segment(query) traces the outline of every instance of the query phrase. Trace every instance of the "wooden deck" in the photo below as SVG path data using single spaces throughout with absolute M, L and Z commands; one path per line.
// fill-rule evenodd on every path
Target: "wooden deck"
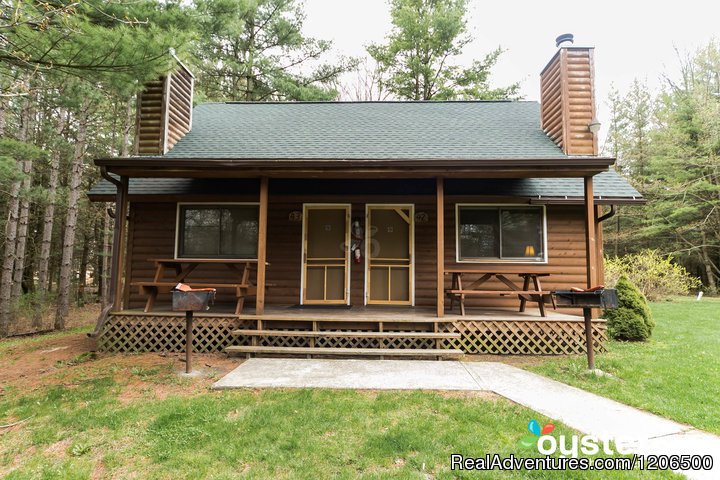
M 195 314 L 195 351 L 202 352 L 224 351 L 231 346 L 256 347 L 258 353 L 285 351 L 292 349 L 327 349 L 325 353 L 340 352 L 346 355 L 346 349 L 414 349 L 428 351 L 440 349 L 450 349 L 449 356 L 456 356 L 456 351 L 472 354 L 533 354 L 537 355 L 582 354 L 585 350 L 583 317 L 547 309 L 547 317 L 541 317 L 536 308 L 530 308 L 525 311 L 471 308 L 464 317 L 452 311 L 438 319 L 434 308 L 391 307 L 383 306 L 340 308 L 322 308 L 267 305 L 263 316 L 250 313 L 235 316 L 233 303 L 213 305 L 211 311 Z M 169 311 L 169 306 L 158 305 L 157 311 L 145 313 L 140 309 L 112 313 L 98 341 L 99 350 L 117 352 L 139 352 L 143 351 L 180 352 L 184 350 L 184 313 Z M 606 339 L 605 320 L 593 320 L 593 338 L 596 351 L 603 351 Z M 242 348 L 242 353 L 248 353 L 248 348 Z M 296 350 L 303 353 L 316 350 Z
M 514 321 L 533 322 L 574 321 L 583 322 L 582 315 L 573 315 L 556 310 L 548 309 L 546 317 L 541 317 L 538 308 L 527 308 L 525 312 L 519 312 L 515 309 L 499 309 L 469 308 L 465 316 L 460 316 L 456 308 L 454 312 L 447 311 L 442 319 L 437 319 L 435 307 L 354 306 L 349 308 L 341 307 L 307 307 L 272 305 L 266 305 L 264 315 L 255 316 L 253 306 L 247 307 L 244 314 L 234 315 L 234 304 L 216 304 L 207 312 L 196 312 L 195 317 L 218 318 L 234 317 L 243 320 L 326 321 L 367 323 L 368 322 L 433 323 L 439 321 L 453 323 L 475 321 Z M 142 309 L 124 310 L 116 314 L 131 316 L 184 317 L 184 313 L 171 311 L 170 304 L 157 304 L 154 312 L 145 313 Z

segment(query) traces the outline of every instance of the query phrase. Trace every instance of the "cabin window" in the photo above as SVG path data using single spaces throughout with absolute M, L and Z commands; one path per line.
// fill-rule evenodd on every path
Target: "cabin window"
M 178 212 L 178 235 L 177 258 L 216 258 L 249 259 L 257 258 L 258 230 L 258 205 L 186 205 L 180 204 Z
M 465 205 L 457 204 L 456 209 L 457 231 L 457 261 L 464 262 L 512 261 L 517 262 L 546 262 L 545 208 L 541 206 L 503 206 Z

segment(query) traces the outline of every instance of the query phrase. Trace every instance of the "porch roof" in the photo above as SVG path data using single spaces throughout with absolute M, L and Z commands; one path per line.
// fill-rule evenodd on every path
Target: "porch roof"
M 446 195 L 481 195 L 522 197 L 537 201 L 558 201 L 583 204 L 584 198 L 582 178 L 522 178 L 518 179 L 448 179 L 446 187 Z M 129 182 L 129 194 L 131 199 L 150 199 L 158 196 L 185 198 L 191 197 L 233 195 L 240 191 L 251 193 L 258 193 L 258 181 L 254 179 L 162 178 L 131 178 Z M 325 182 L 314 180 L 312 193 L 337 194 L 351 194 L 355 184 L 360 193 L 388 193 L 400 195 L 435 195 L 434 181 L 416 180 L 412 182 L 399 182 L 392 180 L 334 180 Z M 638 203 L 643 201 L 641 194 L 613 170 L 598 174 L 594 178 L 596 204 L 617 204 Z M 88 195 L 92 201 L 114 201 L 115 187 L 105 179 L 94 185 Z M 308 188 L 306 184 L 284 179 L 271 180 L 270 192 L 297 194 Z

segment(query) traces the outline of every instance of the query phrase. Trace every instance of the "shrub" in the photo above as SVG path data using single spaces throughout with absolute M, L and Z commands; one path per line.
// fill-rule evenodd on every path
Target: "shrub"
M 682 266 L 673 262 L 673 256 L 661 256 L 657 250 L 646 249 L 636 254 L 631 254 L 621 257 L 605 258 L 605 276 L 607 285 L 614 285 L 623 274 L 636 285 L 645 297 L 651 300 L 655 300 L 673 295 L 687 295 L 692 289 L 701 287 L 701 281 L 692 275 Z
M 619 306 L 615 309 L 608 309 L 604 311 L 604 317 L 607 321 L 607 329 L 610 337 L 617 340 L 644 341 L 650 337 L 655 324 L 646 298 L 642 293 L 626 276 L 622 275 L 616 284 Z

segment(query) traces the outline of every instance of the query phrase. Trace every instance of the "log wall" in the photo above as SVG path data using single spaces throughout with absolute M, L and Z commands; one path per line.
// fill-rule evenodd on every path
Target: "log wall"
M 266 304 L 299 304 L 301 283 L 302 223 L 290 219 L 290 213 L 296 211 L 302 212 L 303 203 L 338 203 L 345 201 L 352 204 L 352 220 L 359 219 L 364 225 L 365 203 L 415 203 L 415 213 L 425 212 L 430 219 L 425 223 L 415 225 L 415 297 L 417 306 L 434 306 L 436 301 L 435 275 L 436 221 L 434 196 L 415 197 L 414 202 L 406 198 L 379 196 L 360 198 L 317 197 L 307 196 L 302 198 L 273 195 L 271 190 L 269 198 L 267 260 L 270 264 L 267 270 L 267 282 L 274 285 L 266 292 Z M 141 308 L 145 300 L 129 283 L 152 280 L 155 266 L 147 260 L 153 258 L 173 258 L 175 242 L 176 202 L 131 203 L 127 263 L 126 308 Z M 543 289 L 557 289 L 585 285 L 585 252 L 583 210 L 582 206 L 547 205 L 549 265 L 560 268 L 563 274 L 550 276 L 543 284 Z M 445 204 L 445 263 L 455 263 L 455 203 L 468 203 L 471 199 L 447 197 Z M 361 264 L 351 264 L 351 304 L 364 305 L 364 258 Z M 228 280 L 230 271 L 224 266 L 202 266 L 197 269 L 189 280 L 202 281 Z M 466 299 L 467 306 L 515 307 L 519 304 L 515 297 L 471 297 Z M 219 291 L 218 302 L 233 302 L 233 297 Z M 241 197 L 237 202 L 252 202 L 258 200 L 253 197 Z M 505 289 L 501 284 L 492 283 L 492 288 Z M 482 198 L 473 198 L 471 202 L 482 203 Z M 445 278 L 448 288 L 451 278 Z

